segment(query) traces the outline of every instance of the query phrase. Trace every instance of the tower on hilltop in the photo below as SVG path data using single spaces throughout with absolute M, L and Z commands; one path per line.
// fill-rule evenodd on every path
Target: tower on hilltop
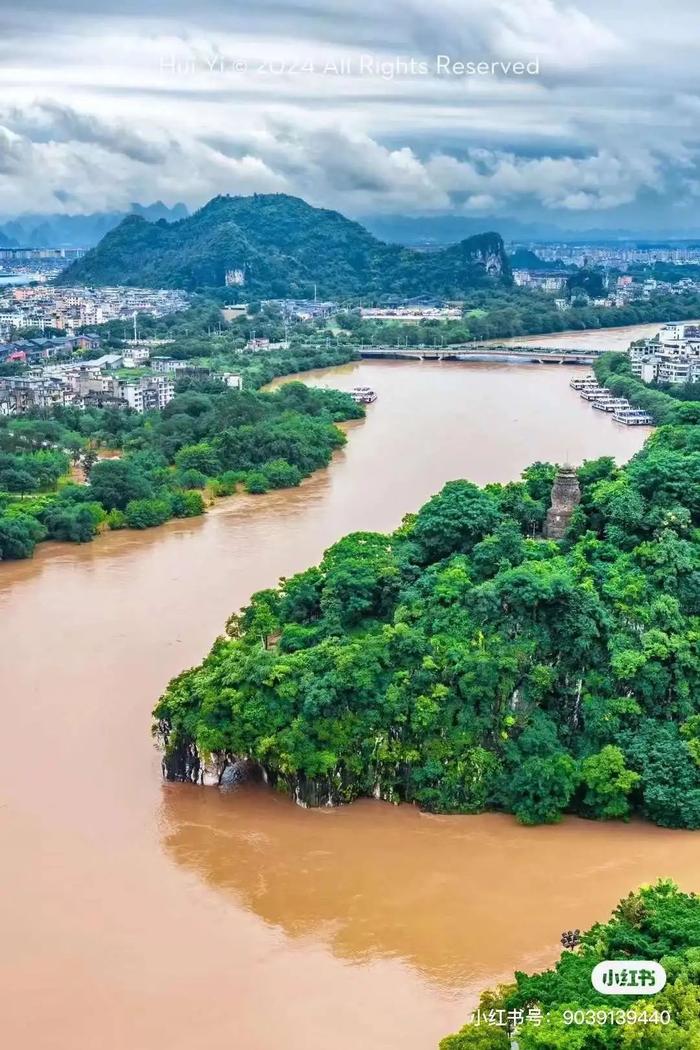
M 565 465 L 559 468 L 553 484 L 551 498 L 551 505 L 547 513 L 544 529 L 544 536 L 548 539 L 559 540 L 564 536 L 569 526 L 573 514 L 581 499 L 580 488 L 575 468 L 570 465 Z

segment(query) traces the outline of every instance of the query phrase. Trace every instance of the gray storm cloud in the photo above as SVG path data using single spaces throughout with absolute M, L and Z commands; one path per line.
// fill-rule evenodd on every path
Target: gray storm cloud
M 169 150 L 175 149 L 175 142 L 161 146 L 144 134 L 140 135 L 119 122 L 111 123 L 86 113 L 80 113 L 67 105 L 51 101 L 44 101 L 25 108 L 13 107 L 0 116 L 6 129 L 12 131 L 37 145 L 52 143 L 68 143 L 98 146 L 136 162 L 151 165 L 164 162 Z
M 0 12 L 0 213 L 125 207 L 134 199 L 200 204 L 214 193 L 289 192 L 350 213 L 476 211 L 506 214 L 590 216 L 590 224 L 614 223 L 622 213 L 649 223 L 691 221 L 697 193 L 699 87 L 688 4 L 668 0 L 661 23 L 651 0 L 620 0 L 613 6 L 598 0 L 433 0 L 390 0 L 383 4 L 309 0 L 302 4 L 265 1 L 245 6 L 205 0 L 194 9 L 182 1 L 90 4 L 65 0 L 60 12 L 46 0 L 28 0 L 22 11 Z M 466 61 L 538 60 L 538 76 L 436 76 L 435 55 Z M 399 64 L 412 59 L 427 71 L 406 76 Z M 361 72 L 363 56 L 376 60 L 378 72 Z

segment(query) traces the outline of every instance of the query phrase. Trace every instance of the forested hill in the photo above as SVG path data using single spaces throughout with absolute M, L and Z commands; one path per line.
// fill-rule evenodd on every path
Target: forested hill
M 483 233 L 436 252 L 426 253 L 379 241 L 362 226 L 333 211 L 315 208 L 298 198 L 282 195 L 258 195 L 243 197 L 218 196 L 193 215 L 176 223 L 150 222 L 139 216 L 129 216 L 82 259 L 65 270 L 59 279 L 62 284 L 115 285 L 222 289 L 229 271 L 242 271 L 245 283 L 229 288 L 231 299 L 295 297 L 345 298 L 357 295 L 435 295 L 459 298 L 467 289 L 496 283 L 510 283 L 511 273 L 501 237 L 496 233 Z
M 466 481 L 452 481 L 393 534 L 359 533 L 343 538 L 326 552 L 322 563 L 253 596 L 249 606 L 228 622 L 228 637 L 219 639 L 202 665 L 174 679 L 156 709 L 156 732 L 165 749 L 164 766 L 169 778 L 215 781 L 236 772 L 238 759 L 253 760 L 273 785 L 314 806 L 372 795 L 444 812 L 510 811 L 525 823 L 556 821 L 565 812 L 606 819 L 639 815 L 666 826 L 700 829 L 700 426 L 681 424 L 661 427 L 632 461 L 620 470 L 609 457 L 585 463 L 577 470 L 582 499 L 563 542 L 540 538 L 555 468 L 535 463 L 519 482 L 478 488 Z

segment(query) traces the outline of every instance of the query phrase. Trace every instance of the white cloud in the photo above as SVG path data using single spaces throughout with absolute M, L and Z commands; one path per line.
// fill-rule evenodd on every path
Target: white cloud
M 200 203 L 216 192 L 288 192 L 356 214 L 405 210 L 425 213 L 444 210 L 515 212 L 524 205 L 540 213 L 614 212 L 653 192 L 670 205 L 693 198 L 699 143 L 694 49 L 688 45 L 688 19 L 679 0 L 666 0 L 659 48 L 650 46 L 655 18 L 650 1 L 549 0 L 388 0 L 380 6 L 363 0 L 306 0 L 298 5 L 265 0 L 246 7 L 204 0 L 194 8 L 183 0 L 156 1 L 128 13 L 107 2 L 92 16 L 83 0 L 64 0 L 60 12 L 45 0 L 26 0 L 26 13 L 0 14 L 0 212 L 61 210 L 66 194 L 84 210 L 125 207 L 131 200 Z M 539 57 L 541 77 L 437 78 L 430 59 L 439 52 L 467 60 Z M 368 52 L 385 61 L 410 57 L 428 63 L 428 73 L 390 78 L 358 72 L 359 57 Z M 312 63 L 315 72 L 260 73 L 261 61 Z M 248 62 L 247 71 L 222 73 L 209 65 L 214 57 Z M 348 63 L 345 74 L 323 76 L 320 71 L 329 59 Z M 161 64 L 172 56 L 178 64 L 170 73 Z

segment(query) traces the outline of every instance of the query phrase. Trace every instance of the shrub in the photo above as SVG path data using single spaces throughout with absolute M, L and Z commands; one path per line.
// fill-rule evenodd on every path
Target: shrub
M 99 504 L 90 504 L 76 505 L 56 503 L 47 508 L 43 514 L 42 519 L 47 529 L 47 537 L 58 540 L 82 543 L 90 541 L 94 536 L 100 523 L 104 519 L 105 515 Z
M 216 496 L 226 496 L 234 494 L 237 491 L 238 485 L 245 482 L 247 476 L 245 471 L 225 471 L 214 480 L 213 487 L 213 491 Z
M 282 458 L 278 458 L 263 465 L 261 471 L 268 480 L 270 488 L 274 489 L 298 486 L 302 478 L 302 474 L 299 469 Z
M 126 528 L 126 517 L 123 511 L 113 509 L 107 514 L 106 523 L 110 530 L 118 530 Z
M 209 444 L 205 442 L 185 446 L 179 450 L 175 457 L 176 466 L 182 471 L 195 470 L 202 473 L 206 476 L 214 476 L 220 471 L 221 465 L 215 449 Z
M 30 516 L 21 514 L 9 515 L 0 515 L 0 560 L 22 559 L 30 557 L 33 553 L 37 543 L 46 537 L 46 529 L 38 520 Z
M 207 483 L 207 476 L 199 470 L 193 469 L 188 469 L 176 472 L 176 480 L 178 485 L 184 489 L 203 489 Z
M 171 498 L 171 512 L 174 517 L 182 518 L 198 516 L 204 513 L 204 500 L 199 492 L 191 490 L 174 492 Z
M 248 474 L 246 482 L 246 490 L 252 494 L 262 494 L 267 492 L 271 486 L 266 475 L 260 471 L 253 471 Z
M 142 499 L 130 501 L 126 507 L 125 516 L 126 526 L 135 529 L 144 529 L 162 524 L 172 516 L 170 503 L 165 499 Z

